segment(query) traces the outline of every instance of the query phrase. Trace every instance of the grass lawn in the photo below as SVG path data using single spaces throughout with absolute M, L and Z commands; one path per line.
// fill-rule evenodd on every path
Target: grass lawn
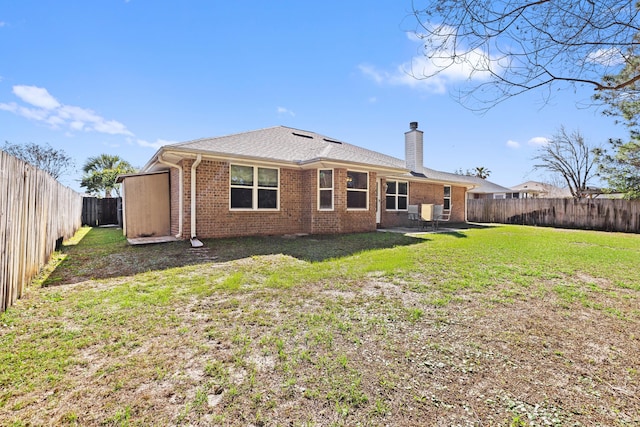
M 0 426 L 75 425 L 125 426 L 172 425 L 305 426 L 376 425 L 545 426 L 640 425 L 640 236 L 513 226 L 494 226 L 454 233 L 413 236 L 385 233 L 289 238 L 279 237 L 207 240 L 203 249 L 191 249 L 187 241 L 131 248 L 117 229 L 85 228 L 66 244 L 24 298 L 0 317 Z

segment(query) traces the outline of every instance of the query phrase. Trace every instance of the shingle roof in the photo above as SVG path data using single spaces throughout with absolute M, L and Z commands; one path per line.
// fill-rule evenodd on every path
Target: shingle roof
M 511 191 L 516 192 L 545 195 L 543 196 L 548 197 L 554 197 L 558 198 L 571 197 L 571 191 L 567 188 L 560 188 L 553 185 L 534 181 L 528 181 L 521 184 L 511 187 Z
M 184 150 L 206 154 L 243 157 L 273 161 L 303 164 L 315 161 L 331 161 L 355 163 L 393 169 L 410 177 L 404 160 L 353 145 L 343 141 L 313 132 L 282 126 L 274 127 L 211 138 L 206 138 L 169 145 L 162 148 Z M 459 175 L 443 172 L 425 167 L 422 171 L 415 171 L 429 179 L 441 181 L 469 183 Z
M 477 187 L 468 191 L 471 193 L 483 194 L 504 193 L 513 193 L 513 191 L 509 188 L 501 186 L 488 180 L 473 176 L 465 176 L 464 178 L 469 181 L 477 185 Z

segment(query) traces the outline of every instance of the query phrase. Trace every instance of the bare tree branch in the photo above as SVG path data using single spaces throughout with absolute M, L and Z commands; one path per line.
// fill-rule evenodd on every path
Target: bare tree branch
M 506 0 L 493 2 L 462 0 L 414 0 L 412 6 L 417 25 L 413 32 L 424 42 L 423 55 L 432 62 L 433 68 L 411 71 L 416 78 L 427 78 L 456 69 L 465 69 L 471 77 L 460 90 L 460 99 L 469 108 L 482 110 L 487 109 L 504 100 L 527 91 L 560 84 L 590 86 L 597 91 L 611 91 L 636 90 L 635 85 L 640 79 L 640 69 L 636 69 L 623 80 L 611 81 L 603 78 L 608 75 L 617 74 L 635 54 L 639 47 L 640 18 L 637 0 L 571 0 L 549 1 Z
M 589 146 L 579 131 L 568 133 L 562 126 L 550 141 L 538 150 L 537 154 L 534 158 L 538 163 L 534 164 L 534 169 L 543 170 L 559 176 L 565 181 L 571 193 L 574 198 L 583 198 L 587 193 L 589 180 L 595 176 L 593 169 L 597 162 L 597 153 L 600 149 Z

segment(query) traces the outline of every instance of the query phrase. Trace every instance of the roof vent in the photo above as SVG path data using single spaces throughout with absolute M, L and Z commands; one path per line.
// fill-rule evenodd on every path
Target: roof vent
M 326 139 L 328 138 L 323 138 L 323 140 L 330 143 L 339 144 L 340 144 L 341 146 L 342 142 L 336 140 Z
M 300 137 L 311 139 L 313 139 L 313 136 L 304 134 L 296 133 L 297 132 L 292 132 L 293 135 Z
M 412 130 L 416 130 L 418 127 L 418 122 L 410 122 L 410 129 Z

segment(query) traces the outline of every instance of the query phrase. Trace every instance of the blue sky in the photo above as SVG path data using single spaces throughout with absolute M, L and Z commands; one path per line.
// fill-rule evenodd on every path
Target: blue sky
M 404 133 L 415 120 L 425 135 L 425 166 L 448 172 L 482 166 L 492 171 L 490 181 L 509 187 L 530 179 L 542 180 L 546 177 L 531 170 L 538 142 L 553 135 L 562 124 L 569 130 L 578 129 L 592 144 L 605 144 L 609 137 L 625 137 L 625 130 L 594 108 L 582 108 L 592 93 L 591 88 L 554 91 L 545 104 L 547 92 L 532 92 L 513 98 L 480 115 L 461 106 L 450 95 L 466 78 L 463 73 L 444 75 L 437 79 L 415 80 L 405 72 L 420 60 L 420 43 L 408 32 L 415 27 L 410 0 L 347 1 L 239 0 L 152 1 L 148 0 L 50 1 L 0 0 L 0 142 L 49 144 L 73 156 L 79 172 L 60 178 L 64 184 L 79 190 L 80 168 L 87 158 L 103 153 L 117 154 L 135 166 L 144 166 L 160 144 L 228 134 L 281 125 L 312 131 L 400 158 L 404 158 Z

